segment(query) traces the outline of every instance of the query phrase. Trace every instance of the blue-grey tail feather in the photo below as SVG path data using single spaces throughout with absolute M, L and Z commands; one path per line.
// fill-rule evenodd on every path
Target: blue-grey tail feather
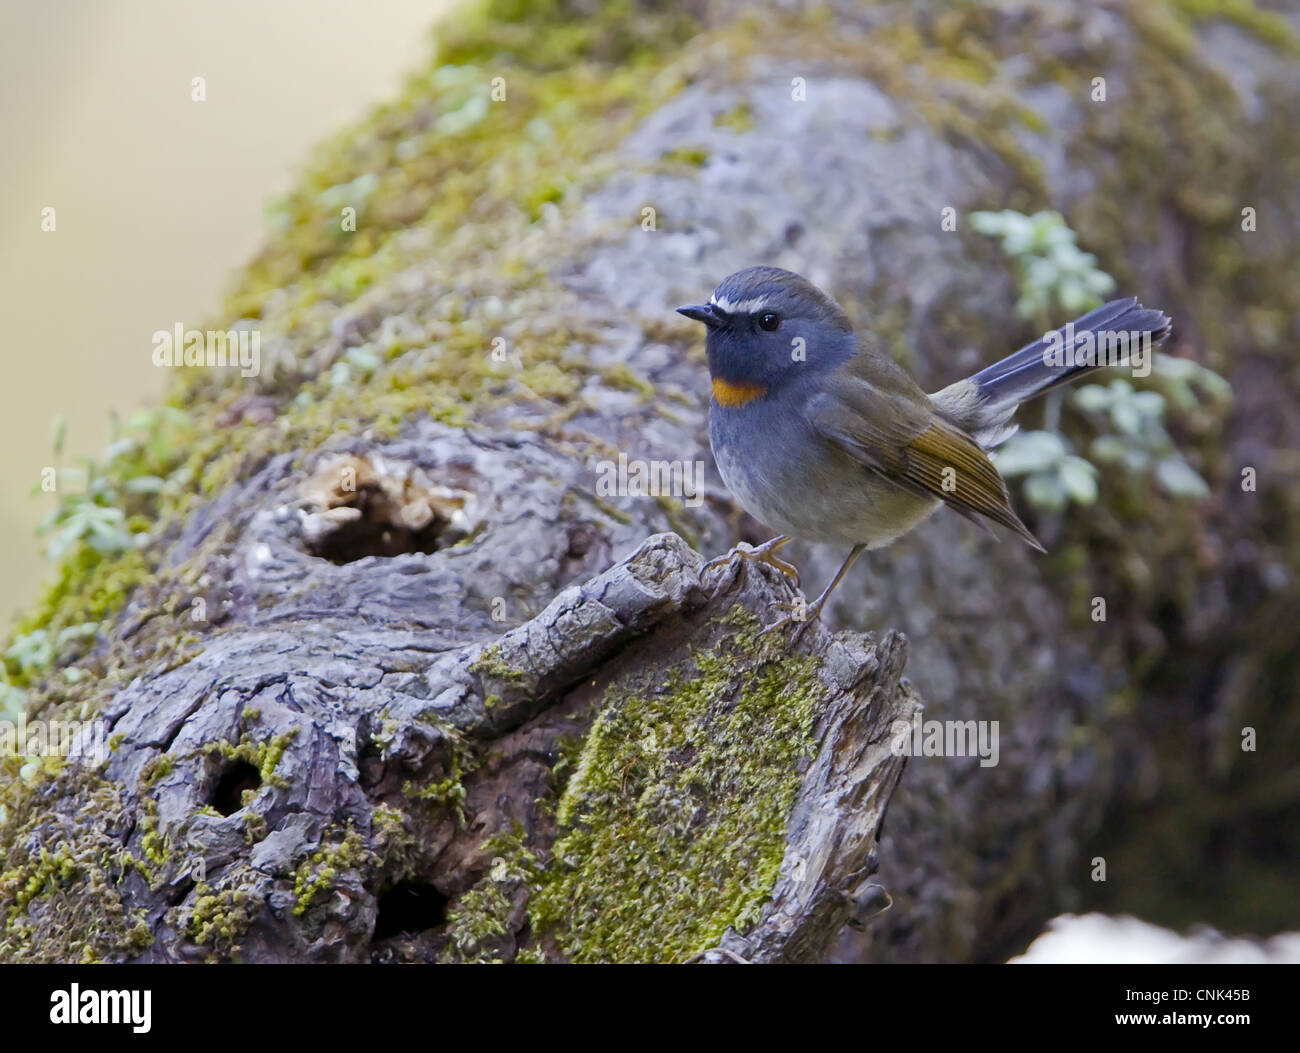
M 1049 333 L 969 378 L 978 387 L 982 402 L 991 414 L 1008 411 L 1061 385 L 1069 383 L 1102 366 L 1096 364 L 1052 365 L 1043 360 L 1052 338 Z M 1134 297 L 1106 303 L 1073 322 L 1073 331 L 1076 342 L 1086 333 L 1117 332 L 1151 334 L 1152 345 L 1165 338 L 1171 330 L 1170 319 L 1162 311 L 1144 308 Z M 1063 346 L 1067 326 L 1056 331 Z

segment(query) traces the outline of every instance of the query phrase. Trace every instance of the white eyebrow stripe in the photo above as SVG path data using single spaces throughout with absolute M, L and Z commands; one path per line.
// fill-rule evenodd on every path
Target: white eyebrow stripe
M 733 302 L 725 297 L 719 297 L 715 294 L 709 302 L 722 311 L 729 314 L 745 314 L 754 313 L 766 307 L 767 303 L 766 298 L 757 298 Z

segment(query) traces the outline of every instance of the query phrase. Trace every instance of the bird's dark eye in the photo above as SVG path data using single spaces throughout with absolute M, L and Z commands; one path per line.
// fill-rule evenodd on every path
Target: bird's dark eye
M 768 312 L 762 315 L 759 319 L 759 324 L 762 329 L 769 332 L 777 330 L 781 321 L 779 314 Z

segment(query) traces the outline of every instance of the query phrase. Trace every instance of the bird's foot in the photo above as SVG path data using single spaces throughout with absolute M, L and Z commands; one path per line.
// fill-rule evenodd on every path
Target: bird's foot
M 801 598 L 794 603 L 780 603 L 772 605 L 776 608 L 791 612 L 758 632 L 760 637 L 772 632 L 783 630 L 793 624 L 794 632 L 791 638 L 791 643 L 797 643 L 809 626 L 819 619 L 825 601 L 824 597 L 810 604 Z
M 822 611 L 829 597 L 866 547 L 863 543 L 853 548 L 833 579 L 812 604 L 807 604 L 802 596 L 793 604 L 784 603 L 774 605 L 793 612 L 762 630 L 759 635 L 782 628 L 793 622 L 796 626 L 791 642 L 797 643 L 807 627 L 819 619 Z
M 720 567 L 734 565 L 735 561 L 742 559 L 766 564 L 775 568 L 792 581 L 796 589 L 800 586 L 799 572 L 795 566 L 776 555 L 776 551 L 792 539 L 786 535 L 779 535 L 756 547 L 752 547 L 743 542 L 724 555 L 711 560 L 704 565 L 703 572 L 707 574 Z

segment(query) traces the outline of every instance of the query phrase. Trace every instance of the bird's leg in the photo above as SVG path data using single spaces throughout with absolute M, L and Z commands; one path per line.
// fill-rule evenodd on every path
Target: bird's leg
M 776 551 L 792 539 L 787 535 L 779 535 L 756 547 L 735 547 L 730 552 L 706 563 L 703 572 L 707 573 L 717 567 L 730 564 L 738 558 L 771 565 L 792 580 L 797 589 L 800 582 L 799 572 L 794 565 L 776 556 Z
M 762 630 L 760 636 L 784 626 L 793 621 L 799 623 L 792 640 L 797 641 L 807 627 L 820 617 L 822 610 L 830 595 L 866 548 L 866 544 L 859 544 L 853 548 L 837 573 L 819 597 L 804 609 L 802 605 L 780 604 L 776 605 L 794 612 Z

